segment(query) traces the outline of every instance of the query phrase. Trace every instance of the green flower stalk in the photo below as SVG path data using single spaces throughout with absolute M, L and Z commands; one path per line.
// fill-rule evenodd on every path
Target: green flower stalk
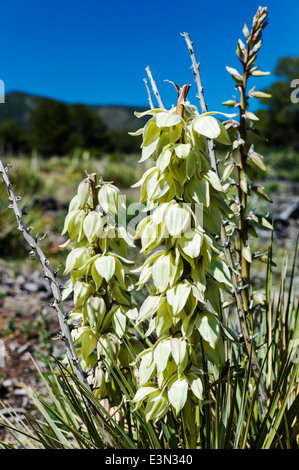
M 221 122 L 214 117 L 212 112 L 200 114 L 196 107 L 185 101 L 190 85 L 178 88 L 179 93 L 177 107 L 168 110 L 152 109 L 143 113 L 134 113 L 139 117 L 151 115 L 144 128 L 134 133 L 143 135 L 141 162 L 153 157 L 154 164 L 134 186 L 140 188 L 140 202 L 147 204 L 145 211 L 151 211 L 137 226 L 136 239 L 141 238 L 141 252 L 147 256 L 143 264 L 138 270 L 140 274 L 137 285 L 140 290 L 145 284 L 150 290 L 150 294 L 141 305 L 136 324 L 148 324 L 146 336 L 154 332 L 158 336 L 155 344 L 139 353 L 136 363 L 140 361 L 139 374 L 139 388 L 134 398 L 137 408 L 146 402 L 146 419 L 156 421 L 172 409 L 176 415 L 183 410 L 189 409 L 204 398 L 203 363 L 207 359 L 217 367 L 225 365 L 224 337 L 231 337 L 221 315 L 221 292 L 230 292 L 231 287 L 230 272 L 216 241 L 220 234 L 221 218 L 229 216 L 230 212 L 220 180 L 211 168 L 208 154 L 207 139 L 213 139 L 227 145 L 231 145 L 227 131 Z
M 74 308 L 69 317 L 69 321 L 72 325 L 72 337 L 77 349 L 82 368 L 85 372 L 96 396 L 100 399 L 108 398 L 111 406 L 120 404 L 122 394 L 113 374 L 116 366 L 128 372 L 131 359 L 124 340 L 130 341 L 133 348 L 138 346 L 138 341 L 130 334 L 129 323 L 138 313 L 130 292 L 132 288 L 130 280 L 125 271 L 124 264 L 130 263 L 126 258 L 128 245 L 135 246 L 125 228 L 119 224 L 121 210 L 125 208 L 119 189 L 109 183 L 97 182 L 96 174 L 92 174 L 80 183 L 76 194 L 71 201 L 62 234 L 69 233 L 69 239 L 65 245 L 72 242 L 72 248 L 66 260 L 65 274 L 69 274 L 70 278 L 63 291 L 63 300 L 73 293 Z
M 257 54 L 262 44 L 262 32 L 268 22 L 267 20 L 268 12 L 266 7 L 260 7 L 253 19 L 251 32 L 245 24 L 243 31 L 245 38 L 245 43 L 239 38 L 236 52 L 242 68 L 242 72 L 230 67 L 226 67 L 235 82 L 235 87 L 239 94 L 239 99 L 229 100 L 222 104 L 231 108 L 236 106 L 239 110 L 239 122 L 235 121 L 232 122 L 233 127 L 237 129 L 237 136 L 233 143 L 232 153 L 233 159 L 228 161 L 223 176 L 223 181 L 230 180 L 225 186 L 230 193 L 233 186 L 237 189 L 231 201 L 231 207 L 235 215 L 227 226 L 231 235 L 235 229 L 238 235 L 240 259 L 239 259 L 243 288 L 242 292 L 244 308 L 247 313 L 251 309 L 252 301 L 251 278 L 250 274 L 252 261 L 259 256 L 253 256 L 251 248 L 251 236 L 256 237 L 255 228 L 256 223 L 272 230 L 272 227 L 266 219 L 250 210 L 247 198 L 254 194 L 267 201 L 271 202 L 263 188 L 254 184 L 254 170 L 267 171 L 262 156 L 256 152 L 254 146 L 249 143 L 248 134 L 253 133 L 259 134 L 258 130 L 254 128 L 254 124 L 259 118 L 249 110 L 249 100 L 253 98 L 258 99 L 272 97 L 268 94 L 257 90 L 255 86 L 248 90 L 248 80 L 252 77 L 261 77 L 269 74 L 271 72 L 262 72 L 256 65 Z M 236 175 L 235 180 L 231 179 Z

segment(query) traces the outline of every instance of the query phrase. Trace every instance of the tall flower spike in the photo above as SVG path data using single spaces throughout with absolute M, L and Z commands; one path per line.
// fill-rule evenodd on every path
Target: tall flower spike
M 266 201 L 272 202 L 262 187 L 256 186 L 254 182 L 256 170 L 267 171 L 262 156 L 255 150 L 252 139 L 248 139 L 248 133 L 259 133 L 254 124 L 260 118 L 249 110 L 250 99 L 271 98 L 269 94 L 256 90 L 255 86 L 248 90 L 248 80 L 250 76 L 257 77 L 267 75 L 271 72 L 261 72 L 256 64 L 258 52 L 262 44 L 262 33 L 267 23 L 268 12 L 266 7 L 259 7 L 254 17 L 251 30 L 245 24 L 243 31 L 245 43 L 239 38 L 237 49 L 237 55 L 241 64 L 242 73 L 231 67 L 225 67 L 236 83 L 235 87 L 239 95 L 239 99 L 229 100 L 222 104 L 231 107 L 238 107 L 240 116 L 239 122 L 235 121 L 230 123 L 236 130 L 231 153 L 232 159 L 227 162 L 226 170 L 223 174 L 224 189 L 227 193 L 234 216 L 230 218 L 226 227 L 230 234 L 236 234 L 234 227 L 238 227 L 237 235 L 239 239 L 238 245 L 240 256 L 239 262 L 241 266 L 241 271 L 243 287 L 242 295 L 245 311 L 249 311 L 253 302 L 251 288 L 251 267 L 254 257 L 252 253 L 251 238 L 256 236 L 256 226 L 272 229 L 266 218 L 256 214 L 249 209 L 248 198 L 253 195 Z
M 148 256 L 140 269 L 139 288 L 152 283 L 151 292 L 142 305 L 137 318 L 137 324 L 150 322 L 146 335 L 154 331 L 158 337 L 155 344 L 142 352 L 136 360 L 140 361 L 139 374 L 139 388 L 134 399 L 137 408 L 146 401 L 146 420 L 159 420 L 171 406 L 177 415 L 190 402 L 201 400 L 203 396 L 202 370 L 203 358 L 207 358 L 217 365 L 224 365 L 223 323 L 220 314 L 220 291 L 230 291 L 231 285 L 229 270 L 219 251 L 215 235 L 219 235 L 221 216 L 228 217 L 230 210 L 226 203 L 221 182 L 210 166 L 206 138 L 230 145 L 230 140 L 224 125 L 213 116 L 213 112 L 200 114 L 196 107 L 185 101 L 190 85 L 178 89 L 179 94 L 177 107 L 169 110 L 153 109 L 141 114 L 135 113 L 139 117 L 148 114 L 152 116 L 143 128 L 142 161 L 152 158 L 155 163 L 134 186 L 140 188 L 140 202 L 146 201 L 151 214 L 142 220 L 137 227 L 136 238 L 141 238 L 142 252 Z
M 129 371 L 130 356 L 123 341 L 124 336 L 135 347 L 139 347 L 136 338 L 130 335 L 129 322 L 137 316 L 137 309 L 130 294 L 131 286 L 123 264 L 130 264 L 126 258 L 127 244 L 134 246 L 133 241 L 124 227 L 119 225 L 119 214 L 125 207 L 119 190 L 111 183 L 97 182 L 96 174 L 92 174 L 80 183 L 76 194 L 71 201 L 63 230 L 63 234 L 68 232 L 70 238 L 67 243 L 72 242 L 72 248 L 66 260 L 65 273 L 71 276 L 65 286 L 63 295 L 64 299 L 73 293 L 74 307 L 69 320 L 73 327 L 72 332 L 73 338 L 83 370 L 87 373 L 95 394 L 100 399 L 108 396 L 111 407 L 120 404 L 122 394 L 112 372 L 116 365 Z

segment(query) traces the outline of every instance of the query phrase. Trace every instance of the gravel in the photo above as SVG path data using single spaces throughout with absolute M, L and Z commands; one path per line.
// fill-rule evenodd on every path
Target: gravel
M 41 339 L 41 332 L 47 333 L 48 343 L 54 347 L 53 355 L 57 357 L 62 356 L 65 351 L 62 341 L 53 341 L 59 331 L 59 324 L 56 312 L 50 305 L 52 298 L 51 286 L 42 277 L 41 272 L 37 270 L 32 272 L 18 274 L 14 275 L 9 269 L 0 271 L 0 290 L 1 294 L 0 301 L 0 421 L 2 415 L 8 415 L 7 407 L 12 407 L 22 418 L 29 413 L 37 413 L 28 395 L 26 387 L 31 387 L 40 393 L 44 391 L 41 382 L 38 378 L 36 368 L 32 359 L 36 362 L 39 367 L 44 368 L 46 364 L 39 358 L 46 353 L 45 346 Z M 6 428 L 0 425 L 0 441 L 14 443 L 14 440 Z M 65 309 L 72 309 L 71 303 L 65 302 Z

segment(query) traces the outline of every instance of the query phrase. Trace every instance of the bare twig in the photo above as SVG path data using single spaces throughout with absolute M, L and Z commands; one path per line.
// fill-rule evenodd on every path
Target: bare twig
M 201 107 L 203 113 L 207 113 L 207 107 L 204 99 L 203 92 L 203 87 L 201 82 L 201 78 L 199 72 L 199 67 L 200 65 L 196 60 L 193 47 L 193 42 L 191 42 L 190 38 L 188 33 L 182 33 L 181 35 L 185 38 L 190 54 L 193 67 L 193 72 L 195 76 L 195 81 L 197 85 L 198 90 L 198 94 L 195 96 L 199 99 Z
M 0 172 L 2 176 L 2 180 L 6 188 L 9 198 L 10 205 L 9 207 L 13 209 L 18 223 L 18 230 L 21 231 L 26 241 L 31 249 L 30 254 L 32 256 L 37 256 L 43 268 L 43 277 L 48 280 L 50 284 L 54 300 L 52 306 L 56 309 L 61 330 L 61 338 L 63 339 L 70 361 L 77 376 L 81 383 L 86 384 L 85 378 L 79 363 L 78 359 L 72 340 L 68 322 L 68 316 L 65 312 L 62 300 L 61 291 L 54 274 L 49 265 L 49 262 L 38 244 L 38 239 L 30 234 L 30 227 L 27 227 L 24 221 L 22 211 L 19 206 L 18 199 L 14 193 L 7 172 L 8 169 L 4 167 L 2 160 L 0 159 Z
M 192 66 L 193 72 L 195 76 L 195 81 L 197 85 L 198 91 L 196 97 L 199 99 L 202 113 L 206 113 L 208 111 L 203 92 L 203 88 L 199 71 L 200 64 L 196 60 L 194 51 L 193 46 L 193 42 L 191 41 L 188 33 L 182 33 L 182 35 L 185 39 L 191 56 Z M 212 169 L 218 174 L 217 165 L 217 161 L 215 152 L 215 148 L 213 140 L 208 139 L 208 145 L 209 153 Z
M 152 89 L 155 95 L 158 102 L 160 108 L 164 109 L 164 105 L 163 104 L 159 93 L 155 82 L 153 79 L 149 66 L 145 69 L 146 71 L 152 87 Z
M 260 378 L 260 367 L 258 358 L 255 350 L 253 340 L 251 342 L 246 319 L 246 313 L 243 302 L 240 287 L 244 286 L 243 279 L 236 272 L 232 254 L 230 248 L 230 244 L 223 222 L 221 223 L 221 239 L 226 259 L 230 268 L 234 294 L 237 308 L 239 315 L 240 325 L 247 355 L 252 357 L 253 367 L 253 373 L 256 381 L 259 385 L 262 392 L 261 403 L 262 408 L 265 409 L 267 398 L 265 387 Z M 195 81 L 197 84 L 198 92 L 197 96 L 200 102 L 201 109 L 203 113 L 207 113 L 207 106 L 204 97 L 203 90 L 199 70 L 199 64 L 196 60 L 192 42 L 191 41 L 188 33 L 183 33 L 182 35 L 185 39 L 191 56 L 193 72 L 195 76 Z M 208 139 L 209 156 L 212 168 L 218 176 L 218 171 L 216 155 L 214 143 L 211 139 Z
M 145 84 L 147 91 L 148 95 L 148 99 L 149 103 L 151 109 L 154 109 L 154 106 L 151 98 L 151 94 L 150 90 L 148 86 L 147 80 L 145 77 L 143 80 Z

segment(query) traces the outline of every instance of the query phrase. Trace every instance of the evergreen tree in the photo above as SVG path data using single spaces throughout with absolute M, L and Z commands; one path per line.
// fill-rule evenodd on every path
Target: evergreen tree
M 0 139 L 1 151 L 5 154 L 9 153 L 14 154 L 24 151 L 28 150 L 29 135 L 26 131 L 23 126 L 22 126 L 14 120 L 8 120 L 0 124 Z
M 71 125 L 70 113 L 67 105 L 63 103 L 47 98 L 43 98 L 38 101 L 36 108 L 33 111 L 31 116 L 32 136 L 33 144 L 40 153 L 46 156 L 50 156 L 54 154 L 63 155 L 69 151 L 68 141 Z

